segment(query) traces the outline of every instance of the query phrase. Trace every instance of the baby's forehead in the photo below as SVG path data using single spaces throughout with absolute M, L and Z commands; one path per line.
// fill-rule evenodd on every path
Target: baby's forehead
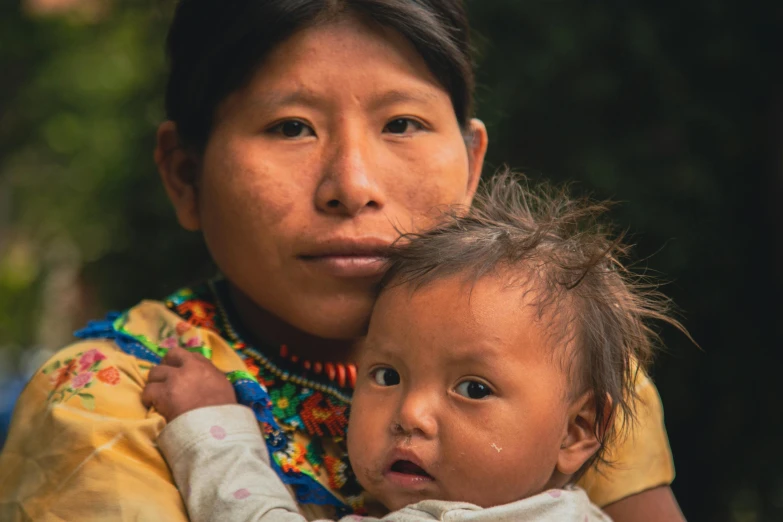
M 535 317 L 545 314 L 547 303 L 554 300 L 542 279 L 532 269 L 525 267 L 497 267 L 487 273 L 479 274 L 467 270 L 429 278 L 424 277 L 405 281 L 393 280 L 381 293 L 379 299 L 394 299 L 400 307 L 405 303 L 416 305 L 423 301 L 437 300 L 443 297 L 443 303 L 467 309 L 472 313 L 481 313 L 482 309 L 501 309 L 516 312 L 522 321 L 530 318 L 524 317 L 532 312 Z
M 524 345 L 547 345 L 558 329 L 557 308 L 534 278 L 518 271 L 513 273 L 504 270 L 490 273 L 477 278 L 468 273 L 459 273 L 423 282 L 406 282 L 387 287 L 381 295 L 373 316 L 389 314 L 383 317 L 374 317 L 373 322 L 383 322 L 393 331 L 404 333 L 411 328 L 412 323 L 426 323 L 427 335 L 432 339 L 444 338 L 454 341 L 464 338 L 474 341 L 488 339 L 502 340 L 509 344 Z M 512 343 L 516 338 L 520 342 Z

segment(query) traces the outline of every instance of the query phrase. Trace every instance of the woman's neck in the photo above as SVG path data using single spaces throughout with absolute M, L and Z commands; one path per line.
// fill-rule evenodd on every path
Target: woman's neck
M 303 360 L 340 363 L 355 363 L 355 353 L 363 338 L 349 339 L 328 339 L 312 335 L 292 326 L 273 314 L 255 304 L 251 299 L 228 281 L 229 298 L 245 333 L 250 337 L 247 341 L 255 345 L 264 345 L 276 347 L 283 345 L 288 346 L 288 354 L 296 356 Z

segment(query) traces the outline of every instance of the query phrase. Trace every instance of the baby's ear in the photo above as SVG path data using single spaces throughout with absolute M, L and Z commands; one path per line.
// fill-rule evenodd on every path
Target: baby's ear
M 599 438 L 604 432 L 610 421 L 611 411 L 611 398 L 607 397 L 607 403 L 603 413 L 600 417 L 596 417 L 596 403 L 592 392 L 587 392 L 573 402 L 569 410 L 568 423 L 564 432 L 560 450 L 558 455 L 557 470 L 564 475 L 574 475 L 584 464 L 590 458 L 600 449 L 601 445 Z M 601 419 L 601 426 L 596 425 L 596 418 Z

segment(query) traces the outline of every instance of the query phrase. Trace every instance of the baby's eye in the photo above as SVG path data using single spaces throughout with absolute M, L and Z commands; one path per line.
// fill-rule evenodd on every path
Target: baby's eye
M 455 391 L 460 395 L 472 399 L 482 399 L 493 394 L 489 386 L 477 381 L 468 380 L 458 384 Z
M 411 133 L 422 129 L 425 127 L 419 122 L 409 118 L 397 118 L 387 123 L 383 130 L 388 133 L 393 134 L 398 134 L 402 135 Z
M 373 370 L 372 377 L 378 385 L 385 386 L 392 386 L 396 385 L 400 383 L 400 376 L 398 372 L 392 368 L 385 367 Z
M 310 136 L 315 136 L 315 131 L 308 125 L 298 120 L 286 120 L 275 125 L 266 131 L 273 134 L 279 134 L 286 138 L 300 138 Z

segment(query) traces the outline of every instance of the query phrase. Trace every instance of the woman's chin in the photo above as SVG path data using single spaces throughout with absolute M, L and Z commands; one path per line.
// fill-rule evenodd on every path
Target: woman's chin
M 344 340 L 349 341 L 364 337 L 367 332 L 370 308 L 358 314 L 356 310 L 343 306 L 344 314 L 336 308 L 327 312 L 318 313 L 318 317 L 302 317 L 301 322 L 293 325 L 313 336 L 336 341 Z
M 283 318 L 288 323 L 298 329 L 312 336 L 336 341 L 343 340 L 354 340 L 365 336 L 374 302 L 374 295 L 369 292 L 364 295 L 331 295 L 322 299 L 315 297 L 302 303 Z

